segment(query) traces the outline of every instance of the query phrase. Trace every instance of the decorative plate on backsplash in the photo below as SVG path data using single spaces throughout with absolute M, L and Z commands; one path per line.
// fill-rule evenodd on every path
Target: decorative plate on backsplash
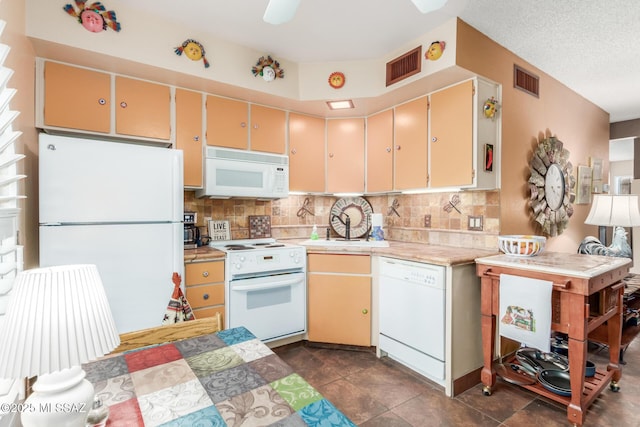
M 337 200 L 331 208 L 330 213 L 330 225 L 335 232 L 342 237 L 346 236 L 346 226 L 333 216 L 335 215 L 345 221 L 345 214 L 349 216 L 351 225 L 350 234 L 350 238 L 358 238 L 364 236 L 367 232 L 370 226 L 370 216 L 373 211 L 371 206 L 367 200 L 361 197 L 345 197 Z

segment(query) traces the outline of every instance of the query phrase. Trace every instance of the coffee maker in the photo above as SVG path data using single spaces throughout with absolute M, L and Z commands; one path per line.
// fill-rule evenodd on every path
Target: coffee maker
M 184 249 L 193 249 L 197 248 L 200 242 L 200 231 L 196 225 L 197 221 L 197 212 L 184 212 Z

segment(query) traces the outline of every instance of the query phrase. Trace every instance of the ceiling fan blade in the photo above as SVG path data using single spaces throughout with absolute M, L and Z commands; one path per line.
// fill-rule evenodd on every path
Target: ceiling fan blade
M 301 0 L 270 0 L 265 10 L 263 20 L 268 23 L 275 25 L 278 25 L 290 21 L 294 16 Z
M 431 12 L 441 8 L 446 4 L 447 0 L 411 0 L 418 10 L 423 14 Z

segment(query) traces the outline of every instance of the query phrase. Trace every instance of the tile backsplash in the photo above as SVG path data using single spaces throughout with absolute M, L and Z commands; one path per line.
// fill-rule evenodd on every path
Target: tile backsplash
M 446 192 L 409 195 L 405 194 L 365 196 L 375 213 L 383 213 L 385 238 L 391 240 L 437 244 L 460 247 L 496 248 L 499 231 L 499 213 L 500 195 L 499 190 L 484 191 Z M 338 198 L 333 196 L 298 195 L 272 201 L 260 201 L 253 199 L 197 199 L 194 191 L 184 191 L 184 210 L 198 212 L 198 224 L 204 237 L 208 234 L 206 219 L 229 220 L 233 240 L 249 238 L 249 215 L 271 215 L 271 235 L 276 238 L 308 238 L 313 226 L 317 224 L 321 238 L 329 224 L 329 216 L 331 208 Z

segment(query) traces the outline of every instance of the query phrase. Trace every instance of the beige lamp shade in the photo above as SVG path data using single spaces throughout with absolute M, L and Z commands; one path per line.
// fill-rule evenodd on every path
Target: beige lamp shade
M 585 223 L 586 224 L 605 226 L 612 226 L 631 227 L 640 225 L 640 213 L 638 203 L 638 195 L 615 195 L 595 194 L 591 208 Z
M 70 265 L 27 270 L 19 273 L 16 279 L 5 318 L 0 330 L 0 378 L 22 378 L 46 374 L 80 365 L 109 353 L 119 345 L 120 341 L 105 292 L 96 265 Z

